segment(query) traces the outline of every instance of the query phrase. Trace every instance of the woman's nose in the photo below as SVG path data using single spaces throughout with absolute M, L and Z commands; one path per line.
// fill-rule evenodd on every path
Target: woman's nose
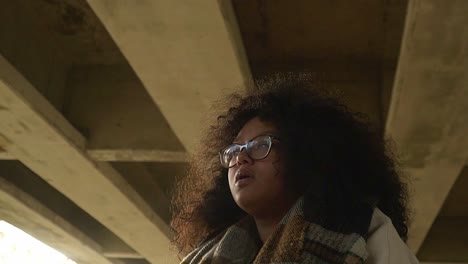
M 252 163 L 253 160 L 249 157 L 246 150 L 244 148 L 237 156 L 237 164 L 240 165 L 250 163 Z

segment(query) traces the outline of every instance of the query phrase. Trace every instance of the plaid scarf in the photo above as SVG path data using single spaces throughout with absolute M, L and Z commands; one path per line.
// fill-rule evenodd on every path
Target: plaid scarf
M 366 244 L 366 236 L 373 209 L 371 206 L 365 205 L 348 207 L 348 211 L 340 215 L 341 219 L 336 219 L 337 214 L 328 211 L 328 217 L 319 217 L 318 212 L 323 213 L 325 209 L 324 204 L 310 203 L 305 205 L 304 198 L 300 198 L 281 221 L 279 225 L 264 244 L 261 244 L 253 218 L 249 216 L 228 228 L 223 232 L 210 240 L 205 242 L 186 257 L 180 264 L 245 264 L 249 263 L 258 264 L 293 264 L 318 263 L 322 264 L 331 263 L 364 263 L 367 257 Z M 304 212 L 313 212 L 314 208 L 316 213 L 311 215 Z

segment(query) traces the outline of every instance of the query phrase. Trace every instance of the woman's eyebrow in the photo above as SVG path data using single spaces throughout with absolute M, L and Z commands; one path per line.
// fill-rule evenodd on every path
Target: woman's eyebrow
M 259 136 L 266 135 L 276 136 L 277 132 L 269 130 L 262 132 L 254 136 L 250 139 L 247 142 L 252 140 Z M 241 143 L 239 142 L 239 138 L 237 137 L 236 137 L 233 142 L 233 144 L 245 144 L 246 143 Z
M 235 144 L 244 144 L 239 142 L 239 138 L 236 137 L 233 141 L 232 143 Z

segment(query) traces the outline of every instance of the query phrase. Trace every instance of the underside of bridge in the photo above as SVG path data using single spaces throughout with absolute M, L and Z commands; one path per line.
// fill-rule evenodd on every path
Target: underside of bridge
M 423 263 L 468 262 L 468 121 L 468 0 L 295 0 L 210 1 L 126 0 L 1 0 L 0 17 L 0 217 L 67 255 L 78 263 L 177 263 L 176 252 L 170 249 L 170 197 L 176 178 L 185 176 L 188 157 L 204 130 L 211 104 L 224 95 L 245 90 L 255 79 L 286 72 L 299 73 L 320 88 L 330 90 L 354 111 L 365 113 L 386 137 L 393 139 L 402 160 L 402 168 L 410 183 L 412 217 L 408 245 Z

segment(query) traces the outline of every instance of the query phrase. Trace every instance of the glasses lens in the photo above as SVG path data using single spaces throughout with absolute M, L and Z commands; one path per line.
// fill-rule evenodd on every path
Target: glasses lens
M 247 144 L 247 151 L 250 157 L 257 160 L 265 158 L 268 154 L 271 147 L 271 138 L 268 136 L 263 136 L 256 138 Z
M 240 149 L 241 147 L 237 145 L 231 145 L 224 149 L 221 154 L 221 162 L 224 167 L 228 168 L 234 166 L 236 162 L 236 158 L 240 151 Z

